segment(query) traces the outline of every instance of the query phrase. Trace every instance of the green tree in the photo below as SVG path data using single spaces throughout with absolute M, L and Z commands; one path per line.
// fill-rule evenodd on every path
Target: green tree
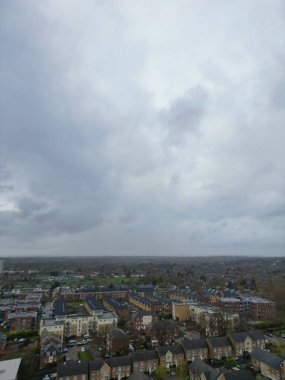
M 162 366 L 158 366 L 158 367 L 153 373 L 153 377 L 158 380 L 165 380 L 167 376 L 167 372 L 166 368 Z
M 185 380 L 189 379 L 189 373 L 188 366 L 186 361 L 183 361 L 178 367 L 176 371 L 176 376 L 177 380 Z
M 231 368 L 235 366 L 236 364 L 236 359 L 234 357 L 230 356 L 226 358 L 225 363 L 228 368 Z

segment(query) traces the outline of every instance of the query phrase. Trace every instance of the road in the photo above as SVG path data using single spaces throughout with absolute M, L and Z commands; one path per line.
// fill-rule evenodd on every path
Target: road
M 265 337 L 268 341 L 270 343 L 274 345 L 284 345 L 285 343 L 285 339 L 280 337 L 275 336 L 273 335 L 274 336 L 265 335 Z
M 47 302 L 44 307 L 43 310 L 43 315 L 47 318 L 53 317 L 52 316 L 52 309 L 53 303 L 51 302 Z

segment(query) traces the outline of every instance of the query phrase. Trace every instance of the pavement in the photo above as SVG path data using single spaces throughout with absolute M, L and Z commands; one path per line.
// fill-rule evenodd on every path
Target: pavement
M 78 360 L 78 352 L 80 352 L 82 346 L 72 346 L 74 347 L 70 347 L 68 351 L 65 355 L 66 355 L 66 359 L 69 360 Z

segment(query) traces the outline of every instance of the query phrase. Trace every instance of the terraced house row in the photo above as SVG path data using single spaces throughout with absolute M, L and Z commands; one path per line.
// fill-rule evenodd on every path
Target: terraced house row
M 238 356 L 245 352 L 253 352 L 254 350 L 264 348 L 265 344 L 264 336 L 260 332 L 255 331 L 231 334 L 225 337 L 202 339 L 194 340 L 184 339 L 181 345 L 179 344 L 158 347 L 154 350 L 135 352 L 127 356 L 113 357 L 105 360 L 98 358 L 93 362 L 85 363 L 69 361 L 65 363 L 59 363 L 58 368 L 58 380 L 71 380 L 73 375 L 77 375 L 77 380 L 91 379 L 92 380 L 102 380 L 115 379 L 120 380 L 125 377 L 127 377 L 133 372 L 141 371 L 139 372 L 151 373 L 156 370 L 159 365 L 169 368 L 178 367 L 185 361 L 191 362 L 197 359 L 202 360 L 218 358 L 217 359 L 229 356 Z M 76 373 L 72 373 L 76 367 Z M 85 372 L 79 373 L 84 370 Z
M 129 295 L 129 301 L 132 305 L 136 306 L 140 309 L 146 311 L 150 311 L 155 313 L 159 313 L 162 312 L 163 308 L 162 302 L 158 301 L 153 301 L 147 298 L 144 298 L 134 293 L 133 293 Z
M 128 309 L 127 305 L 123 302 L 121 302 L 112 298 L 105 298 L 103 301 L 103 306 L 109 311 L 115 312 L 117 316 L 118 315 L 119 318 L 126 319 L 128 316 Z

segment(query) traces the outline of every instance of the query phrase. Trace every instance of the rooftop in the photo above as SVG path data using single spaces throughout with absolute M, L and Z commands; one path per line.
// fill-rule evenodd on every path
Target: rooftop
M 17 375 L 21 361 L 21 358 L 16 358 L 18 359 L 15 359 L 0 361 L 0 374 L 1 380 L 15 380 L 17 377 Z

